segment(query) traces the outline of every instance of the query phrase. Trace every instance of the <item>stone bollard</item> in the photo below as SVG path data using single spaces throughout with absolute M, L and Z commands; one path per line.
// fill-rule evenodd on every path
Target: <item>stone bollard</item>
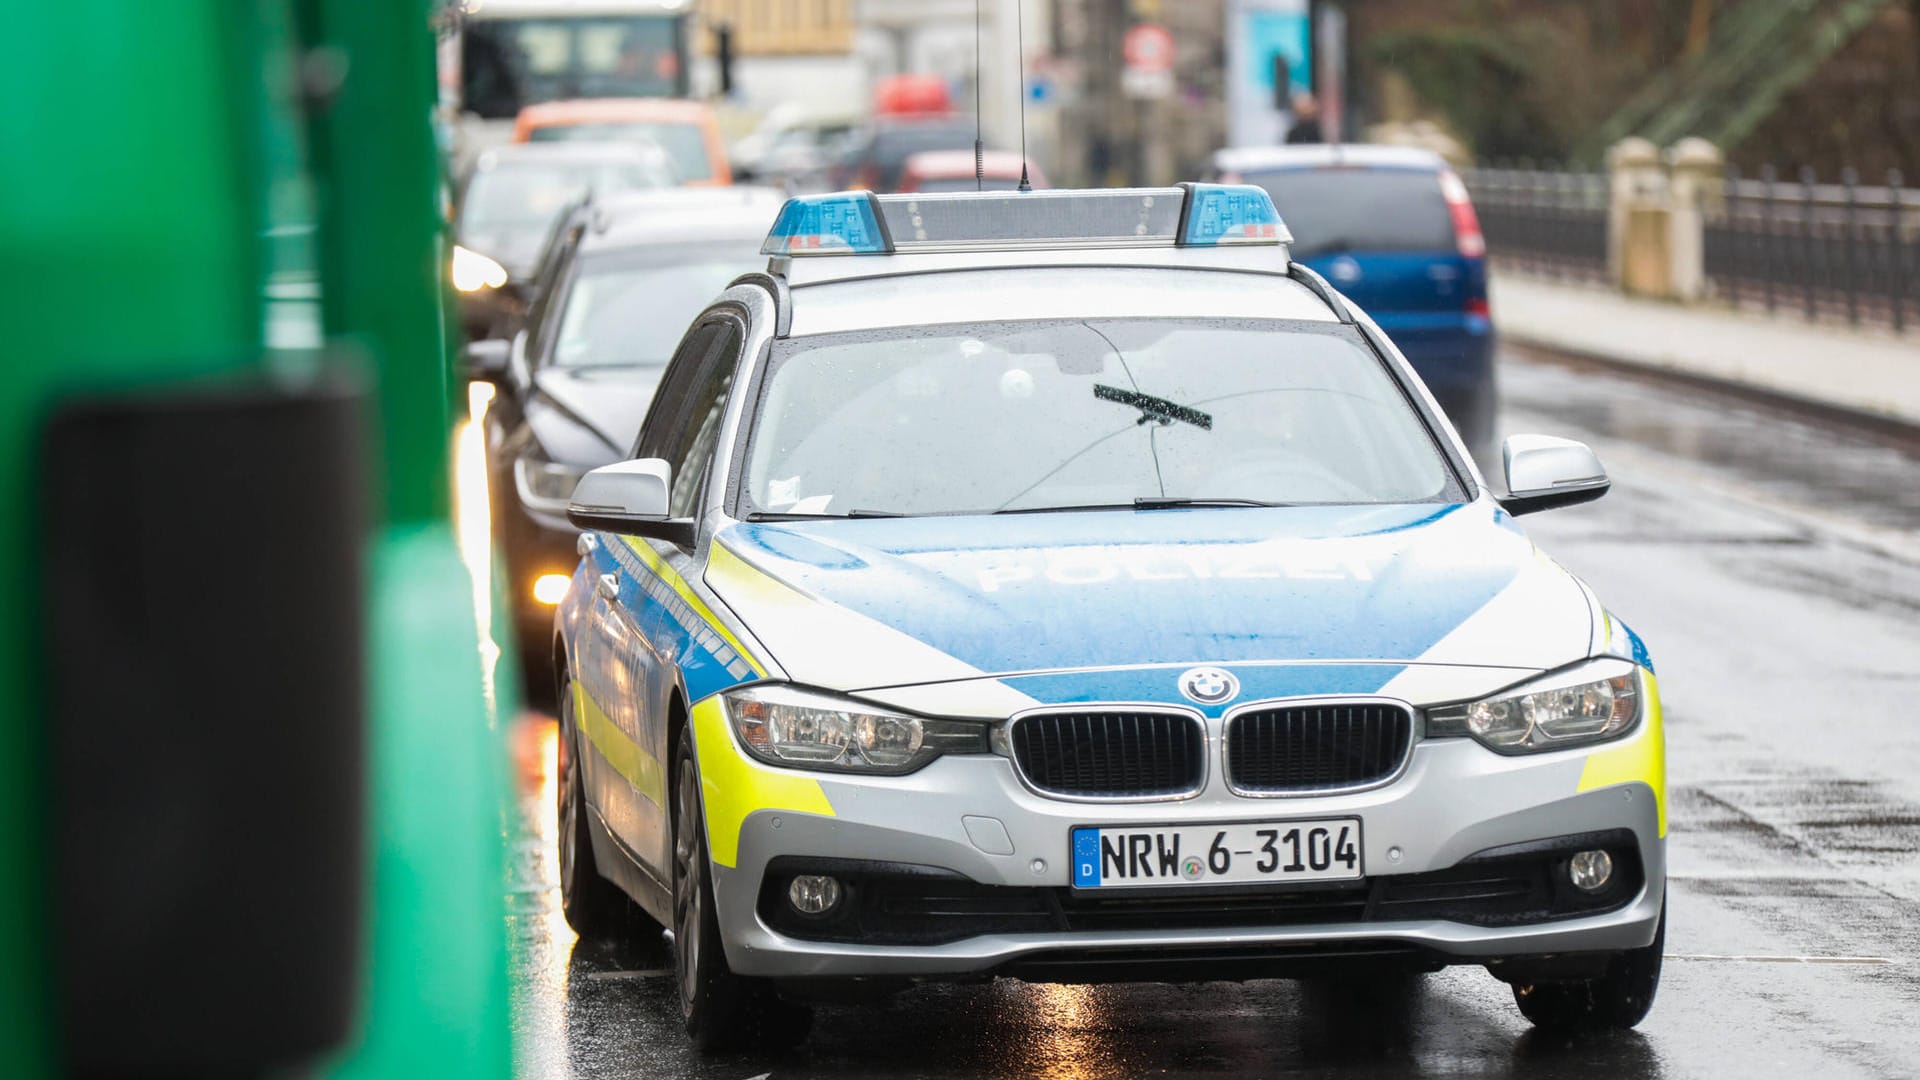
M 1611 279 L 1620 290 L 1632 295 L 1663 297 L 1673 296 L 1670 249 L 1671 192 L 1667 173 L 1658 148 L 1645 138 L 1629 137 L 1612 146 L 1607 155 L 1610 184 L 1608 227 L 1608 266 Z
M 1725 160 L 1718 147 L 1703 139 L 1689 136 L 1670 147 L 1665 154 L 1671 194 L 1671 212 L 1669 221 L 1670 297 L 1685 302 L 1697 302 L 1707 295 L 1704 242 L 1706 220 L 1720 214 L 1724 208 Z

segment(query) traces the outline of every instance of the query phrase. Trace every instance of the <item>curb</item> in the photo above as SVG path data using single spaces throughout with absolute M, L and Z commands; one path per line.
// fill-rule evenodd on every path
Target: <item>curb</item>
M 1501 330 L 1500 343 L 1505 349 L 1535 361 L 1573 368 L 1595 368 L 1648 382 L 1682 386 L 1735 400 L 1761 409 L 1802 419 L 1810 419 L 1912 450 L 1920 451 L 1920 421 L 1850 407 L 1745 382 L 1532 339 Z

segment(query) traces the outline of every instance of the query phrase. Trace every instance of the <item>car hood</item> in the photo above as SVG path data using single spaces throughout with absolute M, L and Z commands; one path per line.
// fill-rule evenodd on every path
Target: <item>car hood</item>
M 939 711 L 999 711 L 1026 700 L 1162 700 L 1174 689 L 1179 670 L 1204 663 L 1236 671 L 1250 696 L 1395 692 L 1411 701 L 1470 696 L 1591 655 L 1596 614 L 1583 585 L 1537 550 L 1503 511 L 1483 502 L 1444 506 L 1202 509 L 735 524 L 716 537 L 705 580 L 791 680 Z
M 557 425 L 535 421 L 537 432 L 553 459 L 572 464 L 602 464 L 623 456 L 631 448 L 665 368 L 647 367 L 566 368 L 544 367 L 535 372 L 536 402 L 558 413 L 573 425 L 588 431 L 599 445 L 559 436 Z M 529 408 L 529 419 L 535 419 L 544 409 Z

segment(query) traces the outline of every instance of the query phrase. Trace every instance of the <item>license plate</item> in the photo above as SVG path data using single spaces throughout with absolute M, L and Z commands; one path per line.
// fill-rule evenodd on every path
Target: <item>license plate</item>
M 1076 827 L 1070 832 L 1075 888 L 1095 888 L 1295 882 L 1353 879 L 1362 877 L 1360 818 L 1170 826 Z

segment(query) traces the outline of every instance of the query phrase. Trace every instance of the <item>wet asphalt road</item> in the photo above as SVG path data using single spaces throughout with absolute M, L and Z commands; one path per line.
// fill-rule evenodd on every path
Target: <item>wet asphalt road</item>
M 1920 1076 L 1920 493 L 1920 453 L 1709 395 L 1506 357 L 1502 434 L 1535 431 L 1589 440 L 1616 480 L 1601 503 L 1528 518 L 1529 532 L 1645 637 L 1659 665 L 1670 747 L 1671 910 L 1665 980 L 1653 1014 L 1637 1032 L 1571 1042 L 1531 1033 L 1504 986 L 1480 969 L 1450 968 L 1401 993 L 1349 999 L 1282 981 L 1184 986 L 1068 987 L 1014 983 L 916 989 L 879 1008 L 822 1008 L 805 1046 L 781 1058 L 700 1058 L 684 1044 L 666 955 L 657 948 L 579 945 L 560 917 L 553 859 L 552 725 L 527 722 L 519 731 L 524 830 L 512 863 L 509 900 L 516 982 L 514 1019 L 521 1073 L 539 1077 L 1059 1077 L 1436 1076 L 1621 1077 Z

